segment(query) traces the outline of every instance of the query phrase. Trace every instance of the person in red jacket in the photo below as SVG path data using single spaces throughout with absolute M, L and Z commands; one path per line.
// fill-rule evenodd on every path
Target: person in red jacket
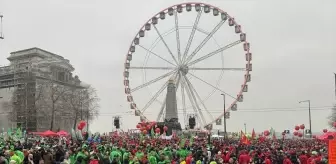
M 238 164 L 246 164 L 250 163 L 250 159 L 251 159 L 249 155 L 248 155 L 246 151 L 243 151 L 242 154 L 240 154 L 238 162 L 240 163 Z
M 272 164 L 271 160 L 269 155 L 268 154 L 265 158 L 265 164 Z
M 97 156 L 95 155 L 94 154 L 94 159 L 91 160 L 89 164 L 99 164 L 99 161 Z
M 293 164 L 290 159 L 290 156 L 288 155 L 284 158 L 283 163 L 284 164 Z
M 303 151 L 299 157 L 300 164 L 308 164 L 308 158 L 304 151 Z
M 193 158 L 191 153 L 189 153 L 189 154 L 186 158 L 186 164 L 191 164 L 192 160 L 192 158 Z
M 311 153 L 311 157 L 309 159 L 308 157 L 307 164 L 315 164 L 315 160 L 317 155 L 317 152 L 316 151 L 312 151 Z

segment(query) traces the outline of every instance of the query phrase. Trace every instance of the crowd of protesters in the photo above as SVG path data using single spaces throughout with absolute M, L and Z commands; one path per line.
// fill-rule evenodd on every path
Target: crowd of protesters
M 100 137 L 99 142 L 90 141 L 83 139 L 84 141 L 68 139 L 64 140 L 58 137 L 45 140 L 27 140 L 23 143 L 19 141 L 8 140 L 1 143 L 0 150 L 0 164 L 77 164 L 179 164 L 218 164 L 216 163 L 248 164 L 252 163 L 257 164 L 328 164 L 327 142 L 322 140 L 312 139 L 276 139 L 252 140 L 248 143 L 244 143 L 239 139 L 219 139 L 197 138 L 193 139 L 181 137 L 175 137 L 167 139 L 148 137 L 141 138 L 124 135 L 116 136 L 104 136 Z

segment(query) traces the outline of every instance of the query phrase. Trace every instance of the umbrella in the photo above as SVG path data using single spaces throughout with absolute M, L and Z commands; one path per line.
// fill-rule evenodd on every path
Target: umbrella
M 56 133 L 52 131 L 48 130 L 44 132 L 40 135 L 45 136 L 57 136 L 57 133 Z
M 60 130 L 62 131 L 57 132 L 58 135 L 63 136 L 68 136 L 69 135 L 66 131 Z

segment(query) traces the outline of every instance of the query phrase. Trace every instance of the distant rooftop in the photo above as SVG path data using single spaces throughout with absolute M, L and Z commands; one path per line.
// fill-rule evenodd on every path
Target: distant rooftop
M 6 59 L 10 60 L 12 56 L 13 57 L 14 57 L 18 55 L 31 53 L 38 53 L 38 51 L 39 51 L 52 55 L 57 58 L 62 59 L 63 59 L 65 58 L 61 56 L 56 54 L 42 49 L 37 47 L 33 47 L 33 48 L 24 49 L 22 50 L 16 51 L 9 53 L 12 55 Z

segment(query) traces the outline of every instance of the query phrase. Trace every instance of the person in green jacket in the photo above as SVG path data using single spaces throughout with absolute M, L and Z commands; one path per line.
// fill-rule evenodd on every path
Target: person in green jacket
M 75 160 L 76 161 L 78 161 L 80 159 L 82 164 L 86 164 L 88 160 L 88 155 L 86 153 L 85 148 L 81 150 L 77 153 Z
M 151 151 L 148 158 L 150 164 L 157 164 L 156 153 L 157 152 Z
M 140 163 L 137 157 L 134 157 L 132 161 L 130 161 L 130 164 L 140 164 Z
M 14 161 L 18 164 L 21 164 L 22 162 L 22 161 L 19 156 L 16 155 L 14 151 L 11 151 L 10 154 L 11 158 L 10 156 L 10 161 Z
M 15 153 L 20 159 L 22 162 L 24 159 L 24 155 L 22 151 L 16 150 Z

